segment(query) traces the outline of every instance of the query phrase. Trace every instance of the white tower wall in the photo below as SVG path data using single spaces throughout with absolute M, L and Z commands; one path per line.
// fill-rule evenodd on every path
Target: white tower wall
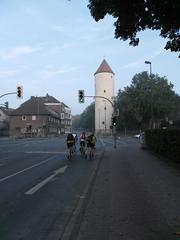
M 96 133 L 110 133 L 111 131 L 110 127 L 111 125 L 111 120 L 113 111 L 113 107 L 111 103 L 107 100 L 102 98 L 95 98 L 95 129 Z M 109 72 L 101 72 L 95 74 L 95 96 L 100 96 L 105 97 L 111 101 L 112 102 L 113 102 L 114 92 L 114 74 Z

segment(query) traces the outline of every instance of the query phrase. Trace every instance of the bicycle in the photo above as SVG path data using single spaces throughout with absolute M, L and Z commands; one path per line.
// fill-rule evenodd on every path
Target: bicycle
M 85 146 L 85 142 L 81 142 L 80 145 L 80 151 L 82 156 L 84 156 L 86 152 Z
M 71 161 L 74 151 L 75 153 L 74 146 L 75 145 L 70 145 L 72 146 L 69 146 L 69 153 L 67 157 L 69 161 L 70 159 Z
M 88 157 L 89 160 L 93 160 L 94 159 L 94 155 L 95 147 L 94 146 L 89 146 L 87 149 L 86 153 L 85 151 L 85 158 L 87 159 Z
M 94 153 L 95 147 L 93 145 L 91 148 L 90 146 L 89 156 L 89 160 L 93 160 L 94 158 Z

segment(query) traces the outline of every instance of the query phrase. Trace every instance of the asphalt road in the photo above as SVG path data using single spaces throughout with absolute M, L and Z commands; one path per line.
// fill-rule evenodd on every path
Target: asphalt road
M 180 240 L 180 210 L 180 167 L 176 164 L 171 164 L 146 150 L 142 150 L 137 139 L 131 138 L 118 138 L 116 150 L 112 138 L 98 139 L 95 161 L 87 161 L 77 152 L 70 163 L 67 158 L 65 139 L 61 137 L 48 139 L 22 140 L 0 140 L 0 240 L 76 240 L 162 240 Z
M 0 139 L 0 240 L 21 240 L 19 239 L 34 240 L 59 239 L 62 234 L 67 223 L 82 194 L 94 166 L 94 162 L 86 161 L 78 152 L 74 154 L 71 163 L 67 159 L 67 151 L 64 137 L 59 138 L 39 139 L 4 140 Z M 100 141 L 97 144 L 96 159 L 101 155 L 102 145 Z

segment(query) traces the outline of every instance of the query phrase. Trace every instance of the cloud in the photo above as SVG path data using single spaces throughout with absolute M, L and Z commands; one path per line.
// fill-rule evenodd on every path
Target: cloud
M 50 25 L 50 29 L 53 31 L 58 32 L 64 32 L 65 31 L 65 27 L 60 25 L 53 25 L 51 27 Z
M 89 23 L 89 22 L 84 21 L 84 19 L 74 19 L 73 21 L 73 25 L 69 26 L 70 25 L 64 26 L 66 25 L 50 25 L 49 28 L 51 31 L 59 33 L 66 37 L 72 39 L 76 38 L 76 42 L 79 41 L 92 41 L 96 40 L 97 36 L 101 38 L 103 33 L 106 33 L 106 36 L 110 30 L 111 32 L 111 28 L 109 24 L 103 25 L 101 24 L 97 25 L 94 21 Z M 74 26 L 78 26 L 79 27 L 74 27 Z M 86 34 L 83 33 L 87 32 L 86 33 Z
M 0 69 L 0 78 L 12 77 L 16 75 L 18 71 L 16 70 L 4 70 Z
M 122 69 L 137 68 L 142 66 L 146 60 L 150 61 L 157 56 L 162 55 L 160 54 L 164 53 L 164 50 L 157 50 L 152 53 L 145 56 L 143 56 L 140 58 L 121 67 L 120 66 L 119 70 Z
M 13 59 L 20 56 L 30 54 L 38 50 L 36 49 L 35 49 L 30 46 L 20 46 L 22 47 L 17 47 L 10 49 L 0 50 L 0 58 L 7 59 Z
M 74 71 L 80 68 L 78 67 L 70 67 L 62 66 L 61 68 L 54 70 L 44 70 L 40 72 L 41 77 L 44 79 L 50 79 L 60 75 Z

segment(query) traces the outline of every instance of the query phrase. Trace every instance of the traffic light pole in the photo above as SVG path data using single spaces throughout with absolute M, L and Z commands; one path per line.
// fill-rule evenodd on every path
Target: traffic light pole
M 116 131 L 116 126 L 113 126 L 113 130 L 114 142 L 114 148 L 116 148 L 116 142 L 117 138 Z
M 112 101 L 105 97 L 101 96 L 83 96 L 86 97 L 99 98 L 105 99 L 110 102 L 113 108 L 114 111 L 114 105 Z
M 0 98 L 5 97 L 3 96 L 9 95 L 16 94 L 16 92 L 9 92 L 11 93 L 6 93 L 2 95 L 0 95 Z
M 101 96 L 85 96 L 83 97 L 87 97 L 100 98 L 105 99 L 109 102 L 110 102 L 113 108 L 113 116 L 115 113 L 115 106 L 112 101 L 105 97 Z M 117 137 L 116 130 L 116 126 L 112 126 L 112 128 L 114 139 L 114 148 L 116 148 L 116 143 Z

